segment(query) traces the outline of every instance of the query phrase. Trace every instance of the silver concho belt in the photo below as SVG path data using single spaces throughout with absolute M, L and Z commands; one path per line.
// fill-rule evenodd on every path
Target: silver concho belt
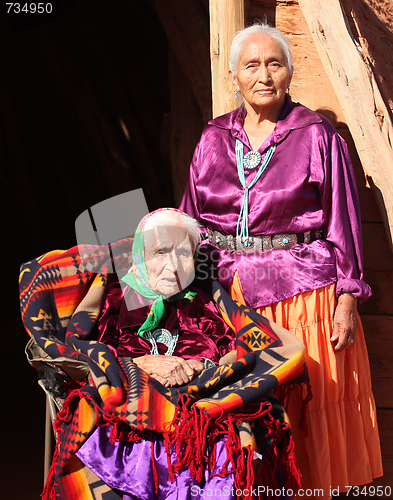
M 227 249 L 227 250 L 243 252 L 265 252 L 274 249 L 291 249 L 296 245 L 302 243 L 308 243 L 323 238 L 323 229 L 306 231 L 305 233 L 295 234 L 281 234 L 257 236 L 250 236 L 247 238 L 236 237 L 232 235 L 224 235 L 220 232 L 207 229 L 202 235 L 202 239 L 209 239 L 210 243 L 222 250 Z

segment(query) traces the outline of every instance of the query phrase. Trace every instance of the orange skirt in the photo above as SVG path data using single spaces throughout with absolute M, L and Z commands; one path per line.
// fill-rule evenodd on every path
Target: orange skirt
M 287 410 L 294 436 L 296 457 L 302 474 L 302 485 L 303 489 L 322 490 L 312 496 L 319 498 L 332 498 L 331 490 L 347 491 L 346 487 L 365 484 L 382 475 L 382 464 L 374 398 L 372 392 L 368 355 L 361 323 L 359 315 L 357 319 L 357 332 L 354 344 L 343 352 L 337 353 L 333 350 L 330 340 L 333 329 L 333 317 L 336 304 L 335 285 L 333 284 L 313 291 L 305 292 L 272 305 L 256 309 L 257 312 L 287 329 L 303 341 L 306 347 L 306 356 L 313 396 L 307 407 L 307 436 L 298 427 L 302 411 L 299 387 L 290 395 Z M 240 281 L 236 272 L 230 291 L 231 296 L 240 303 L 245 304 Z

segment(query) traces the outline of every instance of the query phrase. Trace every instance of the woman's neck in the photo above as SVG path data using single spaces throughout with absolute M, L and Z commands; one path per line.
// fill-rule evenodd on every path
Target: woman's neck
M 259 150 L 262 145 L 274 129 L 280 115 L 284 103 L 278 108 L 267 108 L 261 107 L 257 109 L 245 102 L 246 113 L 247 111 L 243 127 L 248 137 L 251 146 L 253 150 Z

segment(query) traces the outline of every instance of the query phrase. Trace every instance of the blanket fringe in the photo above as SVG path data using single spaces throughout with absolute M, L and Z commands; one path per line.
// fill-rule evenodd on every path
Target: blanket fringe
M 58 412 L 57 417 L 53 424 L 53 428 L 56 439 L 56 444 L 59 440 L 60 436 L 63 431 L 63 423 L 68 422 L 72 416 L 73 410 L 72 408 L 76 400 L 81 398 L 81 390 L 78 388 L 71 391 L 62 406 L 62 409 Z M 56 491 L 56 485 L 55 478 L 57 471 L 60 455 L 60 449 L 58 443 L 55 447 L 52 463 L 41 495 L 42 500 L 55 500 L 60 498 L 60 494 Z
M 267 401 L 260 403 L 253 412 L 231 413 L 223 416 L 211 422 L 206 412 L 194 405 L 189 409 L 190 397 L 184 395 L 179 399 L 177 411 L 168 430 L 164 435 L 164 441 L 167 452 L 169 479 L 174 482 L 176 475 L 188 467 L 193 478 L 199 482 L 203 479 L 207 463 L 210 470 L 214 470 L 216 460 L 216 444 L 220 438 L 225 437 L 227 459 L 220 472 L 211 475 L 223 476 L 234 473 L 234 486 L 238 490 L 251 492 L 253 485 L 258 484 L 276 488 L 279 484 L 296 492 L 300 487 L 301 475 L 294 454 L 294 444 L 288 424 L 275 419 L 271 414 L 272 404 Z M 236 426 L 243 421 L 249 421 L 266 429 L 270 446 L 266 451 L 262 460 L 255 458 L 254 450 L 249 446 L 243 447 Z M 175 453 L 175 464 L 170 460 L 171 451 Z M 245 495 L 242 500 L 251 500 L 251 496 Z M 278 477 L 280 473 L 284 478 L 284 482 Z M 262 447 L 266 447 L 266 443 L 262 443 Z
M 229 413 L 211 421 L 206 411 L 200 409 L 188 395 L 182 395 L 179 399 L 174 417 L 163 437 L 168 459 L 168 478 L 172 483 L 181 471 L 188 468 L 193 478 L 199 482 L 203 481 L 206 469 L 213 471 L 216 464 L 216 447 L 219 440 L 224 438 L 227 458 L 220 472 L 210 474 L 222 477 L 229 474 L 234 474 L 234 485 L 237 490 L 249 492 L 257 485 L 275 488 L 282 486 L 295 492 L 299 489 L 301 477 L 294 454 L 294 443 L 288 424 L 275 419 L 271 414 L 272 406 L 270 402 L 266 401 L 237 413 Z M 139 441 L 142 437 L 150 437 L 152 442 L 151 453 L 153 475 L 155 491 L 159 491 L 159 479 L 155 461 L 153 431 L 134 429 L 102 412 L 97 406 L 93 404 L 96 415 L 96 425 L 111 425 L 111 440 L 131 442 Z M 238 431 L 238 425 L 245 421 L 251 422 L 254 426 L 265 429 L 263 441 L 257 438 L 258 450 L 264 450 L 263 460 L 257 459 L 251 446 L 242 446 Z M 91 399 L 78 388 L 69 394 L 54 424 L 54 429 L 58 438 L 72 417 L 75 406 L 80 398 Z M 60 455 L 59 446 L 56 446 L 53 460 L 42 495 L 42 500 L 57 500 L 60 496 L 56 490 L 56 475 L 58 471 Z M 252 500 L 251 495 L 243 495 L 241 500 Z M 174 461 L 170 460 L 174 453 Z
M 310 381 L 306 377 L 306 379 L 282 385 L 275 391 L 275 396 L 279 399 L 286 412 L 289 404 L 290 397 L 293 391 L 298 386 L 300 391 L 301 406 L 302 408 L 301 417 L 299 421 L 299 427 L 303 432 L 306 438 L 308 434 L 307 407 L 308 403 L 313 397 Z
M 148 437 L 150 432 L 146 431 L 140 431 L 130 427 L 130 426 L 123 421 L 119 419 L 114 420 L 113 416 L 105 425 L 111 425 L 111 427 L 109 439 L 111 443 L 119 442 L 136 442 L 140 441 L 144 437 Z

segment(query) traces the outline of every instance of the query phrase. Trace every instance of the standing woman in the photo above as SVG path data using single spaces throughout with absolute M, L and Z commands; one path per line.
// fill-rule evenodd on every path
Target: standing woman
M 298 428 L 302 410 L 300 397 L 291 396 L 288 409 L 295 439 L 297 457 L 303 476 L 303 488 L 323 489 L 323 498 L 330 498 L 333 488 L 344 492 L 347 486 L 365 484 L 382 475 L 382 467 L 374 399 L 372 394 L 368 358 L 363 332 L 356 305 L 371 295 L 370 287 L 363 281 L 361 227 L 355 180 L 346 144 L 327 119 L 299 104 L 292 102 L 288 92 L 293 70 L 289 44 L 281 32 L 265 24 L 255 24 L 238 33 L 233 40 L 230 56 L 230 68 L 236 94 L 242 95 L 244 104 L 236 110 L 209 122 L 194 153 L 188 185 L 180 208 L 206 227 L 205 251 L 218 249 L 217 276 L 233 297 L 293 332 L 307 346 L 307 360 L 314 397 L 309 404 L 307 412 L 308 430 L 306 434 Z

